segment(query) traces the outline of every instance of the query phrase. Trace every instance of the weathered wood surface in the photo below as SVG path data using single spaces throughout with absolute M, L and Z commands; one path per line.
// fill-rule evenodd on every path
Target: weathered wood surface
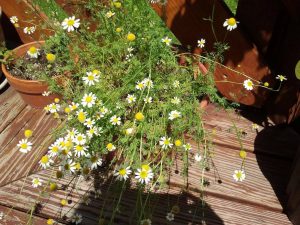
M 258 131 L 252 129 L 252 122 L 235 113 L 217 109 L 214 105 L 208 105 L 204 117 L 204 121 L 207 132 L 211 134 L 210 140 L 213 144 L 212 153 L 214 166 L 210 166 L 210 171 L 205 171 L 205 178 L 210 184 L 205 190 L 205 201 L 207 205 L 202 211 L 199 199 L 200 192 L 199 188 L 201 169 L 193 159 L 193 154 L 199 151 L 193 141 L 189 140 L 193 145 L 193 149 L 190 155 L 190 162 L 188 182 L 188 187 L 181 176 L 175 170 L 181 171 L 182 161 L 177 159 L 174 166 L 170 171 L 171 176 L 170 180 L 171 188 L 151 195 L 154 201 L 151 210 L 155 213 L 152 218 L 153 224 L 167 224 L 165 217 L 175 203 L 179 204 L 181 211 L 175 218 L 174 224 L 185 224 L 189 222 L 200 225 L 203 211 L 205 223 L 213 225 L 218 224 L 248 224 L 291 224 L 282 212 L 284 203 L 286 199 L 285 190 L 293 156 L 299 136 L 290 129 L 277 130 L 277 138 L 270 140 L 272 132 L 266 136 L 270 139 L 260 138 L 259 135 L 264 133 L 264 129 L 261 125 Z M 45 181 L 49 179 L 51 171 L 47 170 L 32 172 L 36 168 L 37 162 L 47 149 L 48 142 L 40 143 L 47 135 L 55 125 L 51 117 L 40 110 L 32 109 L 26 106 L 6 128 L 0 134 L 0 146 L 4 146 L 0 152 L 0 205 L 9 208 L 13 207 L 17 212 L 11 211 L 13 215 L 19 211 L 26 212 L 32 208 L 32 204 L 39 199 L 40 193 L 30 185 L 33 177 L 39 177 Z M 112 206 L 116 200 L 115 196 L 107 186 L 110 181 L 91 180 L 77 183 L 77 188 L 69 196 L 70 190 L 60 190 L 52 193 L 50 198 L 46 196 L 40 197 L 42 207 L 33 214 L 38 217 L 60 219 L 60 223 L 66 223 L 61 217 L 70 210 L 67 216 L 67 222 L 76 211 L 82 213 L 84 217 L 84 224 L 97 224 L 99 217 L 99 213 L 103 206 L 103 199 L 95 200 L 94 194 L 88 190 L 100 189 L 104 196 L 110 196 L 106 201 L 103 213 L 104 218 L 110 218 L 112 213 Z M 138 192 L 134 186 L 126 192 L 121 202 L 120 210 L 115 217 L 115 224 L 135 224 L 136 218 L 131 216 L 136 204 Z M 243 147 L 248 153 L 246 161 L 246 180 L 241 183 L 234 182 L 232 175 L 234 170 L 240 168 L 242 160 L 238 156 L 240 148 L 233 126 L 233 120 L 238 130 L 243 131 L 242 139 Z M 24 129 L 31 129 L 35 131 L 34 146 L 41 146 L 37 149 L 33 149 L 29 154 L 24 155 L 17 150 L 16 145 L 23 136 Z M 91 203 L 87 207 L 79 197 L 85 193 L 91 197 Z M 73 201 L 70 205 L 61 208 L 60 200 L 67 197 Z M 69 183 L 71 179 L 67 177 L 60 181 L 60 185 Z M 179 194 L 188 188 L 188 193 Z M 267 149 L 269 144 L 274 151 Z M 4 97 L 0 95 L 0 102 Z M 203 149 L 199 149 L 200 153 L 203 153 Z M 147 194 L 143 194 L 145 199 Z M 221 185 L 218 180 L 222 181 Z
M 16 92 L 13 88 L 8 88 L 5 92 L 1 94 L 0 101 L 0 133 L 12 122 L 25 107 L 26 105 L 21 98 Z
M 182 193 L 182 188 L 173 185 L 171 189 L 158 192 L 149 196 L 146 193 L 142 194 L 144 199 L 148 196 L 153 203 L 151 210 L 154 213 L 152 219 L 152 224 L 168 224 L 165 218 L 166 214 L 170 211 L 173 205 L 178 205 L 180 208 L 180 213 L 175 216 L 174 224 L 187 224 L 192 221 L 195 224 L 201 224 L 201 218 L 208 224 L 214 225 L 223 224 L 251 224 L 290 224 L 285 215 L 277 211 L 268 209 L 264 205 L 260 206 L 248 204 L 240 200 L 234 200 L 223 195 L 215 195 L 207 192 L 205 196 L 206 205 L 203 210 L 199 198 L 199 194 L 191 190 L 187 193 Z M 112 207 L 116 204 L 115 196 L 111 189 L 107 189 L 108 183 L 97 181 L 95 183 L 100 186 L 102 193 L 99 199 L 95 199 L 95 195 L 88 190 L 94 190 L 94 185 L 93 181 L 81 181 L 76 186 L 76 190 L 70 196 L 68 191 L 64 191 L 60 190 L 52 193 L 50 198 L 41 198 L 42 208 L 40 206 L 39 215 L 55 218 L 66 215 L 66 219 L 78 212 L 84 216 L 84 224 L 98 224 L 100 212 L 103 208 L 103 218 L 110 219 Z M 37 174 L 31 176 L 26 179 L 17 181 L 4 187 L 0 188 L 0 193 L 2 204 L 14 206 L 29 209 L 35 202 L 39 195 L 31 186 L 31 182 L 32 178 L 37 177 L 46 180 L 51 176 L 51 171 L 42 171 Z M 116 214 L 115 220 L 115 224 L 136 224 L 135 218 L 131 218 L 132 214 L 136 208 L 136 204 L 138 192 L 135 188 L 126 191 L 123 195 L 119 209 L 120 212 Z M 86 194 L 92 200 L 88 205 L 84 204 L 82 199 L 78 197 Z M 60 200 L 67 197 L 70 202 L 67 206 L 61 207 Z M 69 179 L 64 179 L 59 182 L 59 186 L 69 183 Z M 171 176 L 171 183 L 177 182 Z M 106 204 L 102 206 L 105 198 Z M 245 199 L 248 193 L 244 193 Z M 21 194 L 19 194 L 21 189 L 23 189 Z M 129 222 L 130 218 L 134 221 Z
M 49 134 L 52 128 L 56 127 L 56 123 L 52 117 L 48 115 L 42 110 L 34 109 L 27 105 L 12 122 L 0 134 L 0 144 L 1 148 L 0 153 L 0 186 L 2 186 L 9 182 L 16 180 L 29 174 L 33 169 L 37 167 L 37 163 L 40 159 L 46 152 L 50 142 L 50 138 Z M 25 154 L 21 153 L 18 149 L 17 145 L 20 140 L 24 138 L 24 132 L 26 129 L 30 129 L 34 131 L 33 137 L 29 139 L 33 144 L 33 148 L 29 153 Z
M 24 225 L 28 224 L 29 216 L 26 212 L 20 211 L 0 205 L 0 212 L 4 213 L 3 214 L 3 217 L 1 221 L 0 219 L 0 224 L 3 225 Z M 47 219 L 41 217 L 37 217 L 35 215 L 32 219 L 33 224 L 36 225 L 46 225 L 47 223 Z M 59 225 L 61 225 L 61 223 L 56 223 Z
M 300 147 L 299 145 L 298 151 L 293 163 L 292 167 L 292 171 L 289 182 L 287 188 L 288 199 L 287 206 L 287 212 L 290 219 L 293 223 L 297 225 L 300 224 L 300 174 Z
M 262 112 L 255 110 L 247 115 L 249 118 L 254 120 L 253 122 L 237 113 L 226 111 L 223 109 L 219 109 L 211 104 L 207 108 L 203 117 L 205 126 L 206 128 L 215 133 L 213 136 L 213 142 L 221 146 L 227 147 L 232 149 L 241 150 L 241 147 L 237 137 L 237 130 L 240 132 L 243 149 L 249 152 L 255 152 L 255 154 L 266 154 L 291 160 L 294 158 L 297 147 L 300 143 L 299 134 L 289 127 L 267 125 L 265 118 L 258 115 Z M 255 123 L 260 124 L 257 130 L 252 130 L 252 124 Z M 238 129 L 233 128 L 235 124 Z M 274 139 L 277 141 L 269 141 Z M 264 127 L 261 125 L 264 124 Z

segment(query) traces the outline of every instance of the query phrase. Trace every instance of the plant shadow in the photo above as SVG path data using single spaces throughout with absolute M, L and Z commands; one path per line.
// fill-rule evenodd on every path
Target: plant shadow
M 83 217 L 83 224 L 95 225 L 97 224 L 104 225 L 112 224 L 123 225 L 127 224 L 140 225 L 142 219 L 150 219 L 153 225 L 175 224 L 177 225 L 190 224 L 220 225 L 224 224 L 221 218 L 213 211 L 209 205 L 204 202 L 202 203 L 199 197 L 184 191 L 164 190 L 164 192 L 156 191 L 152 193 L 140 191 L 138 187 L 134 187 L 128 182 L 124 183 L 116 180 L 111 177 L 105 180 L 102 172 L 93 173 L 94 185 L 93 191 L 90 192 L 88 198 L 91 200 L 87 206 L 85 203 L 80 203 L 75 213 L 80 213 Z M 171 212 L 172 208 L 176 211 L 174 221 L 168 221 L 166 218 L 167 213 Z M 97 199 L 97 190 L 101 191 L 100 195 Z

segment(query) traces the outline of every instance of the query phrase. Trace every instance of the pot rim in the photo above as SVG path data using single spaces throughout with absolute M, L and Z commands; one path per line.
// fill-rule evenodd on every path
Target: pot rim
M 30 84 L 34 84 L 47 85 L 46 81 L 42 80 L 27 80 L 13 76 L 6 68 L 5 64 L 2 63 L 1 66 L 2 70 L 4 74 L 8 79 L 8 80 L 12 80 L 24 83 Z M 24 44 L 21 45 L 16 48 L 13 49 L 12 52 L 16 53 L 19 49 L 23 49 L 29 47 L 27 46 L 32 46 L 34 44 L 36 45 L 38 43 L 43 44 L 46 42 L 43 40 L 41 41 L 35 41 Z M 7 55 L 4 59 L 4 60 L 7 59 L 8 56 Z M 20 58 L 19 56 L 16 58 Z

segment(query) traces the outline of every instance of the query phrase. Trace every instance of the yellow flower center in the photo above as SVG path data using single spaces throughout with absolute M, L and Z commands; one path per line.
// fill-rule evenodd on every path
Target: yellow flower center
M 240 157 L 243 159 L 245 159 L 247 155 L 246 151 L 242 150 L 239 152 Z
M 127 36 L 127 40 L 129 41 L 133 41 L 137 38 L 136 37 L 133 33 L 129 33 Z
M 54 54 L 49 53 L 49 54 L 46 55 L 46 59 L 49 60 L 47 61 L 51 63 L 55 61 L 56 57 Z
M 67 107 L 64 109 L 65 113 L 70 113 L 71 111 L 72 110 L 68 107 Z
M 116 32 L 120 33 L 122 30 L 119 26 L 117 29 L 116 27 Z
M 148 174 L 148 172 L 144 170 L 140 172 L 140 178 L 145 179 L 147 178 Z
M 34 47 L 30 47 L 29 51 L 32 55 L 33 54 L 37 53 L 37 49 Z
M 68 155 L 69 150 L 65 149 L 62 151 L 63 156 L 64 155 Z
M 55 146 L 52 148 L 52 152 L 53 152 L 57 153 L 59 149 L 57 146 Z
M 121 8 L 121 6 L 122 6 L 120 2 L 114 2 L 114 6 L 117 8 Z
M 49 162 L 49 157 L 46 155 L 42 157 L 41 161 L 44 165 L 45 164 Z
M 82 136 L 78 136 L 77 139 L 78 141 L 82 141 L 83 139 L 83 137 Z
M 179 140 L 176 140 L 175 142 L 175 146 L 180 147 L 182 144 L 183 143 Z
M 150 170 L 150 166 L 147 164 L 143 164 L 142 166 L 142 170 L 145 171 L 149 171 Z
M 242 176 L 242 171 L 241 173 L 240 171 L 236 173 L 236 176 L 239 180 Z
M 170 143 L 171 142 L 167 139 L 165 140 L 164 141 L 164 145 L 169 145 Z
M 236 22 L 235 18 L 231 17 L 233 18 L 229 18 L 227 21 L 228 25 L 233 26 L 237 23 Z
M 32 131 L 30 130 L 25 130 L 24 134 L 26 138 L 28 138 L 32 136 Z
M 23 143 L 19 146 L 23 149 L 27 149 L 28 146 L 27 143 Z
M 77 162 L 75 166 L 76 168 L 78 171 L 81 167 L 81 166 L 79 162 L 78 163 Z
M 62 199 L 60 203 L 61 203 L 62 206 L 65 206 L 67 203 L 68 202 L 64 199 Z
M 252 81 L 248 81 L 247 84 L 249 87 L 252 87 L 253 85 Z
M 93 81 L 95 77 L 93 76 L 95 75 L 92 74 L 88 75 L 88 79 L 89 81 Z
M 121 169 L 120 171 L 119 169 L 119 174 L 122 176 L 126 175 L 126 170 L 125 169 Z
M 93 70 L 92 73 L 97 75 L 101 73 L 100 72 L 99 70 Z
M 79 151 L 77 152 L 83 151 L 83 146 L 77 145 L 75 149 L 77 150 L 75 151 Z
M 78 120 L 82 123 L 84 122 L 86 118 L 84 113 L 83 112 L 79 112 L 78 116 Z
M 52 219 L 48 219 L 47 221 L 47 225 L 53 225 L 54 224 L 54 220 Z
M 111 143 L 107 144 L 107 148 L 108 150 L 112 150 L 114 146 L 112 145 L 114 144 Z
M 75 22 L 73 19 L 69 19 L 71 20 L 67 20 L 69 21 L 67 22 L 68 26 L 73 26 Z
M 112 121 L 115 123 L 117 123 L 119 121 L 117 117 L 115 117 L 115 119 L 114 117 Z
M 268 81 L 267 83 L 266 81 L 264 84 L 265 87 L 268 87 L 269 85 Z
M 86 100 L 87 103 L 90 103 L 92 101 L 92 97 L 91 96 L 87 96 L 85 100 Z
M 38 179 L 34 179 L 33 183 L 37 185 L 39 184 L 39 180 Z
M 144 115 L 140 112 L 138 112 L 137 114 L 136 112 L 135 119 L 139 121 L 143 121 L 144 119 Z

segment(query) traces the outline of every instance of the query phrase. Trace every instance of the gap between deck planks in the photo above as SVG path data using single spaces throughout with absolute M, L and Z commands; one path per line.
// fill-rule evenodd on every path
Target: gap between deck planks
M 250 207 L 252 211 L 261 210 L 266 214 L 271 213 L 273 219 L 279 217 L 285 225 L 286 216 L 280 213 L 282 208 L 275 195 L 270 184 L 260 170 L 260 168 L 256 161 L 255 153 L 266 152 L 264 147 L 254 151 L 255 138 L 257 134 L 251 130 L 251 122 L 235 114 L 228 114 L 222 110 L 218 110 L 211 104 L 207 109 L 204 118 L 206 127 L 210 130 L 214 129 L 215 156 L 214 161 L 219 171 L 222 184 L 215 182 L 214 168 L 206 175 L 212 184 L 206 189 L 206 193 L 212 201 L 212 205 L 216 208 L 223 206 L 227 203 Z M 4 185 L 9 182 L 10 184 L 0 188 L 1 196 L 7 196 L 0 202 L 8 207 L 17 206 L 21 208 L 28 204 L 30 200 L 26 199 L 26 195 L 38 197 L 30 185 L 31 183 L 30 178 L 34 176 L 40 176 L 42 179 L 44 171 L 37 175 L 33 175 L 25 182 L 29 189 L 25 192 L 18 195 L 18 191 L 14 187 L 21 187 L 25 178 L 19 179 L 27 175 L 34 167 L 35 161 L 28 169 L 28 163 L 30 163 L 34 154 L 25 159 L 23 154 L 19 155 L 17 149 L 9 150 L 15 146 L 22 135 L 25 124 L 38 131 L 37 134 L 46 136 L 53 124 L 51 117 L 39 111 L 33 111 L 29 107 L 25 107 L 1 134 L 2 142 L 5 146 L 6 151 L 11 159 L 15 157 L 19 160 L 11 160 L 14 165 L 10 167 L 8 161 L 6 161 L 0 171 L 4 171 L 8 166 L 13 175 L 5 176 L 2 180 Z M 236 122 L 238 129 L 244 130 L 247 134 L 242 138 L 245 149 L 249 152 L 246 163 L 247 178 L 245 182 L 241 184 L 234 183 L 232 179 L 232 171 L 236 169 L 241 161 L 238 156 L 239 146 L 232 128 L 231 120 L 228 115 L 232 116 L 232 120 Z M 282 155 L 282 151 L 275 151 L 270 153 L 268 160 L 265 166 L 268 173 L 273 174 L 278 177 L 285 177 L 289 166 L 289 160 L 277 158 Z M 198 195 L 199 172 L 192 163 L 190 171 L 189 188 L 194 195 Z M 174 191 L 183 187 L 182 178 L 173 173 L 171 181 Z M 282 137 L 281 146 L 289 147 L 293 148 L 294 142 L 287 144 L 287 134 L 295 135 L 288 128 Z M 49 209 L 44 216 L 54 216 L 52 208 L 59 207 L 59 198 L 54 201 L 50 202 Z M 284 190 L 285 183 L 278 180 L 277 189 Z M 11 127 L 16 127 L 15 133 L 11 133 Z M 47 147 L 45 148 L 38 157 L 34 157 L 37 161 Z M 214 201 L 220 201 L 221 206 L 215 205 Z M 227 215 L 231 209 L 229 207 L 223 216 Z M 292 156 L 292 151 L 288 153 L 288 158 Z M 228 220 L 225 224 L 231 224 L 232 220 Z M 255 220 L 261 217 L 257 217 L 251 220 Z M 20 167 L 15 166 L 20 163 Z M 178 165 L 182 164 L 179 160 Z M 280 169 L 277 165 L 281 165 Z M 244 217 L 248 217 L 245 213 Z M 62 196 L 67 193 L 62 193 Z

